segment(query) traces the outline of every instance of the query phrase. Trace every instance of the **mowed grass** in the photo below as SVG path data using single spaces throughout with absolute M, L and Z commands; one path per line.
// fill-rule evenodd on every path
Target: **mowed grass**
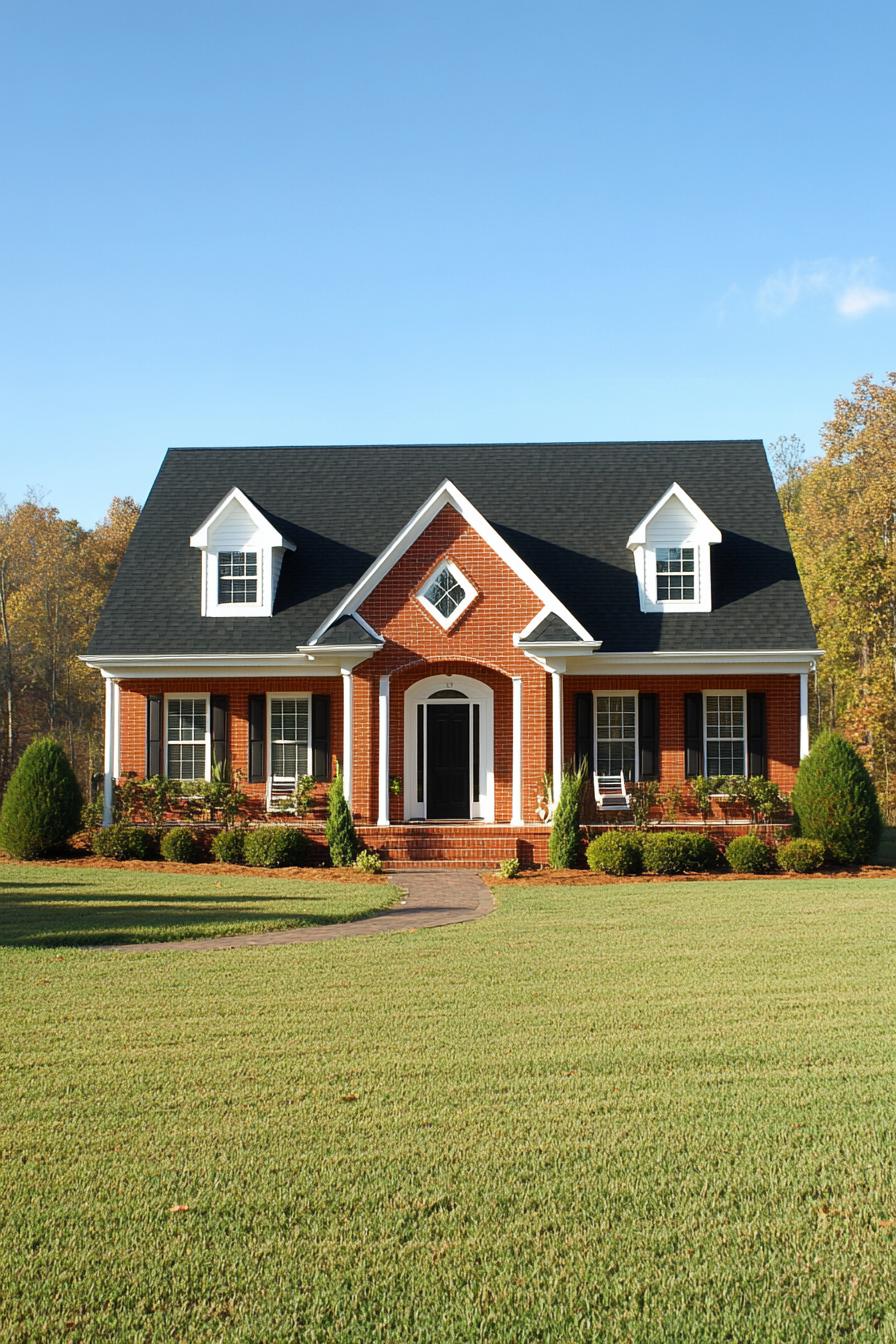
M 0 1063 L 5 1181 L 0 1249 L 0 1338 L 18 1340 L 449 1341 L 876 1341 L 896 1339 L 896 1115 L 893 940 L 896 881 L 877 879 L 502 889 L 498 913 L 475 924 L 403 935 L 217 954 L 4 951 L 0 957 L 5 1057 Z
M 48 947 L 177 939 L 257 932 L 355 919 L 396 902 L 398 889 L 384 884 L 322 881 L 293 881 L 287 878 L 235 877 L 198 872 L 190 875 L 58 865 L 0 864 L 0 946 Z

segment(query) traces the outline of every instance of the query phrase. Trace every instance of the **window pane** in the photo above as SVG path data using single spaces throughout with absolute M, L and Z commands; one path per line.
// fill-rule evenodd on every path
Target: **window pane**
M 596 769 L 598 774 L 618 774 L 624 771 L 627 778 L 633 778 L 635 773 L 636 701 L 635 695 L 608 695 L 595 697 L 596 731 Z
M 180 697 L 167 701 L 167 744 L 166 765 L 168 777 L 185 780 L 204 778 L 206 769 L 206 739 L 207 716 L 205 699 Z
M 449 617 L 465 599 L 466 591 L 446 565 L 435 576 L 424 592 L 424 596 L 439 612 L 445 618 Z
M 671 601 L 694 600 L 696 595 L 695 572 L 695 548 L 668 547 L 656 549 L 657 601 Z
M 274 776 L 296 777 L 306 773 L 309 767 L 308 755 L 309 739 L 309 701 L 307 697 L 297 698 L 278 697 L 270 701 L 271 741 L 271 771 Z
M 742 695 L 714 694 L 706 696 L 706 766 L 708 774 L 744 774 L 746 766 L 744 701 Z
M 220 552 L 218 558 L 218 600 L 220 604 L 249 603 L 257 603 L 257 552 Z

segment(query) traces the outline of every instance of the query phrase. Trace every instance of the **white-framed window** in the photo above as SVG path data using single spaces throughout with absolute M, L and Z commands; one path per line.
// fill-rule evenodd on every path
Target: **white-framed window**
M 445 628 L 453 624 L 477 596 L 477 592 L 469 580 L 452 561 L 448 560 L 441 563 L 428 578 L 417 594 L 418 599 L 427 611 Z
M 696 551 L 694 547 L 681 546 L 679 547 L 658 547 L 656 551 L 656 601 L 661 602 L 687 602 L 695 600 L 697 591 L 696 576 Z
M 746 739 L 746 696 L 744 692 L 706 692 L 704 698 L 705 769 L 707 775 L 745 775 L 747 770 Z
M 273 779 L 291 779 L 312 773 L 311 732 L 311 699 L 310 695 L 294 696 L 270 695 L 268 701 L 269 774 Z
M 637 779 L 638 746 L 637 737 L 637 693 L 633 692 L 595 693 L 594 703 L 595 721 L 595 747 L 594 770 L 597 775 L 617 775 L 622 772 L 628 780 Z
M 258 600 L 259 558 L 257 551 L 220 551 L 218 555 L 218 604 L 256 604 Z
M 208 695 L 167 695 L 165 699 L 165 770 L 169 778 L 187 781 L 208 778 L 211 747 L 210 734 L 210 704 Z

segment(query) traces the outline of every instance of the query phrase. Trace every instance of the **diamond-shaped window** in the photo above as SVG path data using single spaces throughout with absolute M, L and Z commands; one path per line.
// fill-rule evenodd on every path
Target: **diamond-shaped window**
M 451 561 L 446 561 L 428 580 L 418 595 L 423 604 L 439 622 L 446 629 L 472 601 L 476 595 L 475 590 L 458 568 Z

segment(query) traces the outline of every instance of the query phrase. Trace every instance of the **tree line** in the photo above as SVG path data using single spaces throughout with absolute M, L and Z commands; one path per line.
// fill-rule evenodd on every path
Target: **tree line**
M 859 748 L 876 783 L 885 818 L 896 821 L 896 372 L 877 383 L 870 374 L 857 380 L 851 394 L 837 399 L 831 419 L 822 427 L 819 454 L 806 459 L 802 443 L 792 437 L 778 440 L 770 449 L 785 519 L 823 656 L 812 677 L 810 711 L 813 733 L 826 729 L 839 730 Z
M 103 687 L 99 675 L 79 661 L 78 655 L 84 653 L 140 510 L 132 498 L 113 498 L 104 519 L 88 530 L 32 495 L 11 508 L 0 499 L 0 792 L 5 786 L 19 757 L 31 741 L 49 732 L 62 743 L 75 769 L 85 797 L 89 796 L 91 776 L 102 768 Z

